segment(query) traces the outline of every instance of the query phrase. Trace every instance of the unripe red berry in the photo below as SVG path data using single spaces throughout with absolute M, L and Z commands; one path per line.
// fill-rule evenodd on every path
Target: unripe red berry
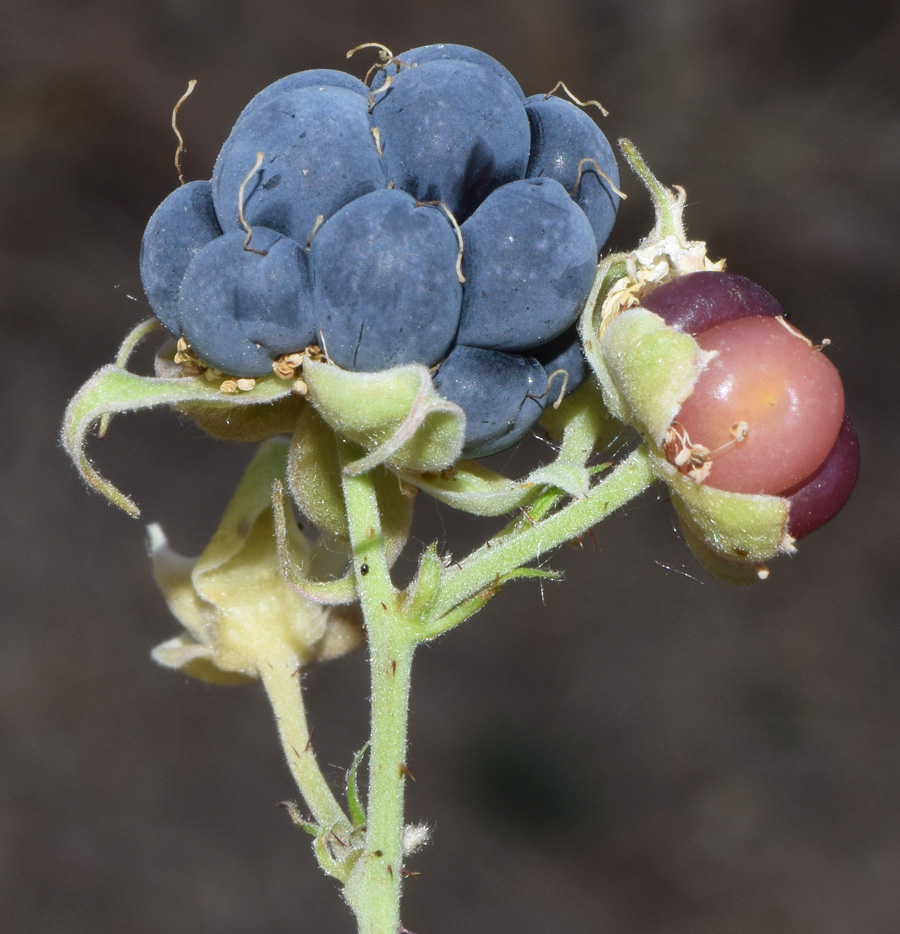
M 668 460 L 699 481 L 730 492 L 786 496 L 789 502 L 789 533 L 799 539 L 832 518 L 847 500 L 857 477 L 859 454 L 855 431 L 845 415 L 843 389 L 838 371 L 820 350 L 784 320 L 782 308 L 768 292 L 744 277 L 713 271 L 689 274 L 667 282 L 644 297 L 643 306 L 659 315 L 671 326 L 694 336 L 702 350 L 714 353 L 673 423 L 664 446 Z
M 714 353 L 676 419 L 693 445 L 700 445 L 710 453 L 706 482 L 717 488 L 742 493 L 778 495 L 809 477 L 823 462 L 836 441 L 844 413 L 844 395 L 839 373 L 827 358 L 780 318 L 746 317 L 707 329 L 695 338 L 703 350 Z

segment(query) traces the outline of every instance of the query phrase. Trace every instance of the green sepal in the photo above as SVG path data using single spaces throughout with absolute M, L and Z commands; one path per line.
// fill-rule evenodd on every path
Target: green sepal
M 335 433 L 313 408 L 308 407 L 301 417 L 291 442 L 287 473 L 288 488 L 299 510 L 324 534 L 345 542 L 350 541 L 341 478 L 341 465 Z M 381 515 L 387 561 L 391 566 L 406 544 L 412 519 L 412 499 L 404 493 L 399 479 L 382 465 L 375 465 L 371 470 Z
M 64 447 L 86 482 L 131 516 L 137 517 L 141 512 L 133 501 L 97 472 L 85 453 L 87 435 L 93 426 L 107 415 L 147 409 L 163 405 L 179 408 L 189 404 L 224 414 L 238 412 L 247 407 L 273 403 L 291 393 L 291 385 L 273 376 L 259 380 L 251 391 L 233 395 L 222 394 L 217 385 L 199 377 L 152 377 L 136 375 L 111 363 L 101 368 L 85 383 L 68 405 L 64 419 L 61 439 Z
M 459 407 L 440 396 L 434 388 L 427 368 L 417 364 L 410 364 L 375 373 L 350 372 L 328 363 L 308 361 L 303 365 L 303 377 L 309 389 L 308 397 L 324 420 L 338 435 L 361 446 L 366 453 L 359 459 L 346 465 L 344 469 L 349 474 L 363 473 L 380 464 L 403 470 L 427 472 L 444 470 L 460 458 L 465 434 L 465 416 Z
M 309 575 L 302 573 L 292 550 L 283 485 L 279 479 L 273 483 L 272 504 L 275 527 L 276 546 L 283 576 L 296 593 L 308 600 L 326 605 L 347 605 L 358 602 L 355 576 L 349 567 L 346 543 L 324 541 L 314 552 L 309 567 Z
M 585 466 L 593 453 L 611 443 L 622 430 L 622 424 L 613 418 L 605 405 L 600 387 L 594 379 L 589 379 L 574 393 L 562 402 L 558 409 L 547 408 L 540 423 L 556 438 L 561 440 L 558 456 L 553 462 L 537 469 L 528 476 L 529 481 L 559 490 L 574 498 L 586 497 L 591 485 L 591 469 Z
M 715 576 L 732 583 L 749 583 L 757 574 L 759 566 L 781 554 L 791 554 L 794 550 L 793 539 L 787 534 L 788 502 L 783 497 L 727 492 L 694 480 L 675 469 L 660 452 L 650 455 L 653 473 L 666 483 L 688 543 L 698 558 Z
M 300 511 L 323 533 L 346 541 L 349 536 L 341 480 L 341 472 L 335 434 L 311 406 L 307 406 L 297 424 L 291 443 L 287 471 L 287 485 L 292 498 Z
M 606 403 L 614 416 L 635 427 L 648 439 L 659 445 L 681 407 L 692 391 L 698 377 L 710 356 L 700 349 L 693 337 L 669 327 L 661 317 L 641 307 L 636 307 L 623 312 L 608 322 L 600 341 L 593 346 L 600 351 L 591 355 L 591 362 L 603 388 Z
M 271 384 L 272 389 L 280 387 L 282 394 L 273 401 L 260 400 L 260 404 L 248 406 L 243 403 L 244 390 L 233 393 L 221 393 L 221 386 L 227 377 L 210 370 L 210 375 L 215 374 L 214 383 L 220 387 L 220 393 L 225 400 L 240 400 L 239 404 L 232 406 L 224 404 L 211 405 L 204 401 L 179 406 L 178 410 L 188 417 L 203 431 L 218 440 L 258 443 L 277 436 L 291 433 L 303 409 L 307 407 L 302 396 L 292 391 L 292 384 L 272 374 L 254 379 L 254 390 L 260 383 Z M 174 361 L 176 346 L 175 341 L 169 341 L 158 350 L 154 360 L 155 375 L 160 378 L 182 378 L 182 365 Z M 207 380 L 207 375 L 192 378 Z
M 369 743 L 366 743 L 355 755 L 347 774 L 346 789 L 348 810 L 354 829 L 364 827 L 366 823 L 366 816 L 361 797 L 358 780 L 358 773 L 362 762 L 369 748 Z
M 477 460 L 460 460 L 453 469 L 439 473 L 416 473 L 404 470 L 394 470 L 402 479 L 436 499 L 458 510 L 485 517 L 501 516 L 529 505 L 549 486 L 575 498 L 586 495 L 590 487 L 591 470 L 583 466 L 595 450 L 609 444 L 623 427 L 611 417 L 604 404 L 600 390 L 595 381 L 590 380 L 560 404 L 559 410 L 546 410 L 541 422 L 554 437 L 562 439 L 558 457 L 550 464 L 539 467 L 524 479 L 515 481 L 488 468 Z
M 613 418 L 606 407 L 600 387 L 594 378 L 588 378 L 578 389 L 560 403 L 559 407 L 548 406 L 541 415 L 540 424 L 555 440 L 562 441 L 562 447 L 567 461 L 584 463 L 594 450 L 607 446 L 621 431 L 621 423 Z
M 436 544 L 432 543 L 422 552 L 416 577 L 407 589 L 405 597 L 404 612 L 408 618 L 414 621 L 422 620 L 426 617 L 437 595 L 443 572 L 444 564 L 438 554 Z
M 284 476 L 287 454 L 287 440 L 274 439 L 262 445 L 246 471 L 215 534 L 197 560 L 186 559 L 170 550 L 160 527 L 150 527 L 150 541 L 154 575 L 172 611 L 186 631 L 154 650 L 153 658 L 161 664 L 217 683 L 234 683 L 259 676 L 260 667 L 273 658 L 293 657 L 299 665 L 344 654 L 362 643 L 362 628 L 357 607 L 326 607 L 297 593 L 282 576 L 271 499 L 272 483 Z M 295 525 L 286 529 L 292 562 L 303 572 L 311 566 L 316 550 Z
M 222 404 L 199 403 L 178 406 L 178 410 L 188 417 L 205 433 L 218 440 L 258 443 L 277 436 L 292 433 L 301 414 L 310 408 L 299 395 L 289 393 L 272 402 L 248 406 L 244 405 L 228 407 Z M 266 377 L 267 382 L 272 378 Z
M 380 515 L 385 554 L 388 567 L 392 567 L 404 548 L 408 539 L 413 515 L 413 498 L 405 492 L 398 477 L 381 465 L 371 471 Z
M 639 306 L 643 296 L 662 283 L 691 272 L 724 269 L 724 261 L 710 261 L 704 241 L 688 240 L 684 224 L 685 191 L 677 185 L 672 191 L 660 183 L 629 139 L 618 141 L 626 160 L 648 190 L 653 204 L 655 220 L 654 227 L 634 251 L 607 256 L 600 265 L 578 326 L 586 356 L 601 384 L 608 408 L 615 417 L 635 427 L 646 438 L 659 445 L 682 404 L 690 394 L 698 376 L 709 358 L 690 336 L 668 328 L 662 319 Z
M 149 335 L 162 328 L 161 322 L 154 316 L 137 325 L 128 333 L 121 343 L 114 362 L 115 366 L 121 369 L 126 369 L 129 361 L 140 343 Z M 105 413 L 100 419 L 98 433 L 101 438 L 106 434 L 112 417 L 111 413 Z
M 473 460 L 460 460 L 453 469 L 442 473 L 415 473 L 403 470 L 394 470 L 400 478 L 438 500 L 456 509 L 475 515 L 486 517 L 500 516 L 529 503 L 541 489 L 529 480 L 514 481 Z
M 727 558 L 710 548 L 690 523 L 683 518 L 679 512 L 680 526 L 684 539 L 694 556 L 709 573 L 724 583 L 736 586 L 749 586 L 766 577 L 768 571 L 765 565 L 758 563 L 753 565 Z
M 163 666 L 204 682 L 221 686 L 236 686 L 250 683 L 256 679 L 252 676 L 238 671 L 224 670 L 217 665 L 210 647 L 196 639 L 186 631 L 154 647 L 151 654 L 154 661 Z M 169 599 L 171 609 L 175 600 Z

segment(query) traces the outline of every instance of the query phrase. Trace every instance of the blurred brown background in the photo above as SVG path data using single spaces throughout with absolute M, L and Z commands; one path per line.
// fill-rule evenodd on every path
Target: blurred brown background
M 371 39 L 400 50 L 438 40 L 477 45 L 509 66 L 529 95 L 560 80 L 611 108 L 605 132 L 634 138 L 663 180 L 687 186 L 691 232 L 776 295 L 811 337 L 830 336 L 862 442 L 865 467 L 846 511 L 750 591 L 730 591 L 701 573 L 675 533 L 668 504 L 649 496 L 597 530 L 595 547 L 554 555 L 565 584 L 515 584 L 480 617 L 421 652 L 414 682 L 409 817 L 433 822 L 436 840 L 413 861 L 403 917 L 417 934 L 584 932 L 662 934 L 895 932 L 900 924 L 900 656 L 897 577 L 900 240 L 900 13 L 896 2 L 814 3 L 809 0 L 477 0 L 398 2 L 247 0 L 7 0 L 0 29 L 0 311 L 5 364 L 0 439 L 2 537 L 0 659 L 0 922 L 7 932 L 119 934 L 352 931 L 352 920 L 277 802 L 294 794 L 260 690 L 210 688 L 153 666 L 146 653 L 176 630 L 149 576 L 142 527 L 85 490 L 55 440 L 65 401 L 147 312 L 136 269 L 141 231 L 154 206 L 176 185 L 169 111 L 191 77 L 200 83 L 181 115 L 188 178 L 205 178 L 239 108 L 263 85 L 294 70 L 345 66 L 345 49 Z M 120 419 L 91 453 L 185 552 L 197 551 L 211 532 L 250 450 L 216 444 L 162 413 Z M 336 783 L 367 732 L 365 659 L 359 654 L 314 671 L 306 678 L 318 746 Z M 632 245 L 650 222 L 637 182 L 623 175 L 629 195 L 614 243 Z M 458 541 L 454 515 L 420 500 L 419 538 Z

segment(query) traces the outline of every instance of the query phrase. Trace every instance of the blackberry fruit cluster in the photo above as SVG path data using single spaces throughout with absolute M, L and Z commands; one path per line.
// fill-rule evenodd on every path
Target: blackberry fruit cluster
M 236 378 L 265 376 L 279 357 L 318 344 L 330 361 L 347 370 L 372 372 L 411 362 L 431 367 L 438 392 L 462 407 L 467 419 L 465 455 L 476 457 L 502 450 L 520 439 L 541 415 L 555 371 L 566 370 L 568 392 L 577 386 L 585 372 L 574 324 L 591 287 L 600 250 L 610 234 L 618 204 L 618 169 L 608 141 L 584 109 L 557 96 L 525 96 L 513 76 L 489 55 L 461 45 L 432 45 L 385 58 L 369 86 L 342 71 L 312 70 L 288 76 L 264 89 L 245 107 L 219 154 L 211 180 L 186 183 L 165 199 L 149 221 L 142 244 L 141 275 L 152 310 L 173 336 L 184 338 L 202 362 Z

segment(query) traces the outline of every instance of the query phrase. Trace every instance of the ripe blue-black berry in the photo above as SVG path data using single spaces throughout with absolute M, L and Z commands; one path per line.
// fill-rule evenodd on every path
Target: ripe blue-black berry
M 254 110 L 271 102 L 282 94 L 306 88 L 314 88 L 335 87 L 353 91 L 368 100 L 369 88 L 357 78 L 341 71 L 330 69 L 311 69 L 289 75 L 274 82 L 256 94 L 241 112 L 235 124 L 235 128 Z
M 531 128 L 532 143 L 526 177 L 531 178 L 545 177 L 555 179 L 571 194 L 575 202 L 586 214 L 592 226 L 598 245 L 605 243 L 611 233 L 619 203 L 619 196 L 613 190 L 612 185 L 618 187 L 619 177 L 617 165 L 611 146 L 592 118 L 583 110 L 560 98 L 535 95 L 526 99 L 525 105 Z
M 374 371 L 409 361 L 440 368 L 436 380 L 469 414 L 466 454 L 482 454 L 514 443 L 534 422 L 544 405 L 548 374 L 564 368 L 570 392 L 584 379 L 584 362 L 572 324 L 589 292 L 599 251 L 609 231 L 617 201 L 601 172 L 614 182 L 618 175 L 609 145 L 591 118 L 562 99 L 526 98 L 513 76 L 489 55 L 463 46 L 444 44 L 411 49 L 372 72 L 372 89 L 344 72 L 322 69 L 292 74 L 264 88 L 242 111 L 216 162 L 212 182 L 190 183 L 168 197 L 148 224 L 142 249 L 142 277 L 154 312 L 175 336 L 185 336 L 197 358 L 231 376 L 263 376 L 278 356 L 319 342 L 332 362 L 348 369 Z M 553 399 L 563 387 L 554 382 Z
M 429 61 L 397 73 L 387 91 L 377 97 L 371 114 L 379 129 L 387 174 L 396 186 L 414 195 L 419 200 L 440 200 L 461 221 L 488 193 L 503 184 L 524 177 L 529 154 L 530 130 L 523 104 L 507 81 L 482 66 L 455 59 Z
M 525 96 L 520 86 L 512 74 L 498 61 L 485 53 L 470 47 L 448 43 L 439 43 L 412 49 L 397 55 L 394 60 L 377 71 L 373 77 L 371 84 L 373 90 L 381 89 L 385 81 L 403 70 L 433 61 L 446 60 L 462 61 L 481 66 L 506 81 L 519 99 L 524 100 Z
M 276 96 L 272 101 L 250 111 L 229 136 L 217 160 L 213 176 L 213 197 L 219 221 L 224 231 L 240 228 L 240 206 L 248 224 L 267 226 L 304 244 L 313 231 L 319 215 L 326 219 L 356 197 L 386 186 L 387 180 L 372 132 L 373 126 L 365 98 L 343 87 L 305 87 Z M 261 167 L 253 173 L 258 151 L 264 153 Z
M 181 331 L 178 304 L 179 289 L 187 267 L 197 252 L 222 234 L 213 206 L 210 183 L 206 181 L 195 181 L 176 189 L 158 207 L 148 222 L 141 244 L 140 271 L 143 287 L 153 312 L 171 334 L 180 337 Z
M 549 380 L 553 378 L 547 402 L 552 402 L 559 397 L 561 391 L 565 398 L 582 385 L 589 372 L 577 328 L 573 327 L 558 337 L 525 353 L 535 357 L 544 368 Z M 560 371 L 564 372 L 566 377 L 564 385 L 560 375 L 552 376 Z
M 481 457 L 504 450 L 519 441 L 538 420 L 546 404 L 547 373 L 535 358 L 458 344 L 441 365 L 434 379 L 435 386 L 442 395 L 462 408 L 466 416 L 466 443 L 462 454 L 468 457 Z
M 432 367 L 448 352 L 457 330 L 462 290 L 456 270 L 460 246 L 449 221 L 439 207 L 417 204 L 411 194 L 393 189 L 383 189 L 352 201 L 321 227 L 313 241 L 310 256 L 315 292 L 316 316 L 320 340 L 330 359 L 347 370 L 376 371 L 400 364 L 417 362 Z
M 255 227 L 250 245 L 256 252 L 244 249 L 245 234 L 241 231 L 233 231 L 218 238 L 199 251 L 188 267 L 180 290 L 179 307 L 182 333 L 193 348 L 202 348 L 203 361 L 232 376 L 257 377 L 271 373 L 273 360 L 283 353 L 303 348 L 312 343 L 315 335 L 311 315 L 311 292 L 305 251 L 295 242 L 266 227 Z
M 596 270 L 597 244 L 589 221 L 556 180 L 546 178 L 520 180 L 504 186 L 489 195 L 462 227 L 464 246 L 463 269 L 466 279 L 459 333 L 461 344 L 506 350 L 525 350 L 555 338 L 573 324 L 580 310 Z

